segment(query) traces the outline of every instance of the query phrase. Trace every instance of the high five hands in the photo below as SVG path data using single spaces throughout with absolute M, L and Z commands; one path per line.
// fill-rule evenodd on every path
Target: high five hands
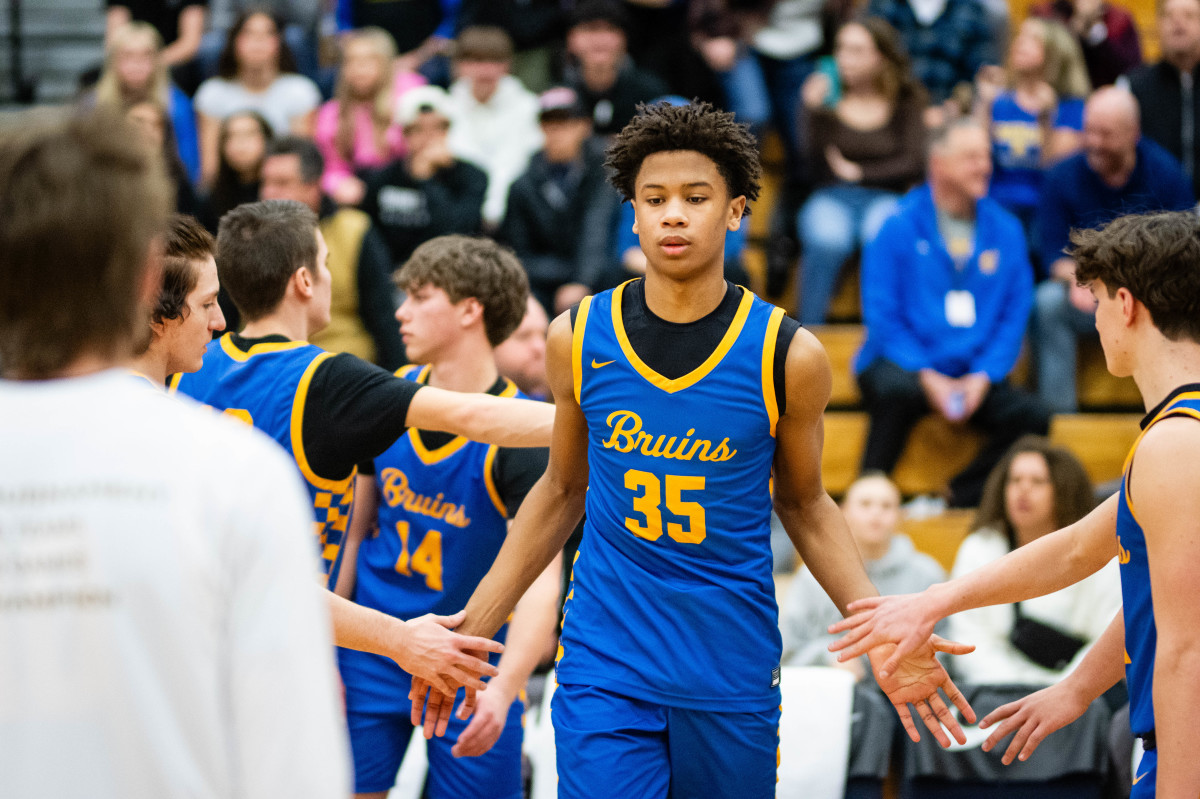
M 878 684 L 893 704 L 910 739 L 915 742 L 920 740 L 920 733 L 909 708 L 912 704 L 925 726 L 942 747 L 951 746 L 947 730 L 960 745 L 966 742 L 965 733 L 941 694 L 957 707 L 968 723 L 974 723 L 976 714 L 935 656 L 936 652 L 966 654 L 974 650 L 974 646 L 952 642 L 931 634 L 924 642 L 904 654 L 900 654 L 895 644 L 887 643 L 875 646 L 866 651 Z
M 864 655 L 869 656 L 879 685 L 893 703 L 910 738 L 919 741 L 919 733 L 907 705 L 912 704 L 927 727 L 942 746 L 951 745 L 942 728 L 948 730 L 960 744 L 966 740 L 958 722 L 938 692 L 939 687 L 969 723 L 975 722 L 975 713 L 934 655 L 938 652 L 961 655 L 972 652 L 975 646 L 948 641 L 932 633 L 934 626 L 940 617 L 925 594 L 870 597 L 850 602 L 851 615 L 829 627 L 829 633 L 847 633 L 829 647 L 842 662 Z

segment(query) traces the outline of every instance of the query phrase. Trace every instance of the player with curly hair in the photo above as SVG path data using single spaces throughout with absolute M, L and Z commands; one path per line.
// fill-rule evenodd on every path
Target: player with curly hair
M 774 796 L 778 750 L 781 646 L 770 549 L 771 477 L 774 472 L 774 504 L 802 557 L 839 607 L 875 594 L 840 512 L 821 484 L 822 415 L 830 394 L 830 365 L 818 341 L 777 309 L 722 277 L 725 232 L 739 229 L 749 201 L 758 196 L 760 169 L 755 140 L 730 114 L 696 103 L 644 107 L 612 144 L 609 159 L 614 184 L 635 207 L 635 230 L 648 261 L 647 276 L 587 299 L 552 323 L 546 365 L 557 411 L 548 468 L 526 499 L 493 567 L 467 604 L 464 632 L 491 635 L 562 545 L 586 508 L 586 525 L 566 604 L 553 707 L 561 797 Z M 938 722 L 961 734 L 937 688 L 970 712 L 934 656 L 934 639 L 883 684 L 914 736 L 918 733 L 905 703 L 912 702 L 938 740 L 950 741 Z M 431 692 L 425 718 L 426 734 L 445 726 L 449 698 Z M 423 689 L 415 683 L 414 715 L 420 712 Z

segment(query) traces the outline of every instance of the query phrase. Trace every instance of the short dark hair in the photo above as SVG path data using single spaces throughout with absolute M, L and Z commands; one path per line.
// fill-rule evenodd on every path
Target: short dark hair
M 218 59 L 217 73 L 220 78 L 227 80 L 236 80 L 238 69 L 236 46 L 236 40 L 242 29 L 251 18 L 258 15 L 267 16 L 274 24 L 279 45 L 278 69 L 280 73 L 298 73 L 295 59 L 283 35 L 284 23 L 278 15 L 266 8 L 249 8 L 240 13 L 228 31 L 224 45 Z
M 1146 307 L 1156 328 L 1171 341 L 1186 339 L 1200 343 L 1200 219 L 1193 210 L 1142 214 L 1119 217 L 1101 228 L 1071 231 L 1069 255 L 1076 261 L 1076 279 L 1083 284 L 1096 280 L 1102 280 L 1111 298 L 1123 286 Z
M 39 378 L 55 374 L 85 354 L 115 359 L 130 354 L 145 333 L 147 308 L 139 299 L 153 237 L 162 232 L 173 194 L 159 154 L 149 152 L 130 123 L 104 107 L 84 115 L 41 110 L 18 114 L 0 130 L 0 360 L 6 370 L 18 377 Z
M 178 319 L 184 317 L 187 311 L 187 296 L 195 289 L 199 277 L 194 263 L 214 255 L 215 241 L 211 234 L 193 217 L 182 214 L 174 214 L 170 219 L 163 241 L 164 252 L 162 289 L 151 315 L 151 321 L 157 323 L 170 319 Z
M 508 62 L 513 59 L 514 47 L 512 39 L 504 29 L 497 26 L 469 26 L 460 32 L 455 43 L 454 57 L 457 61 L 489 62 Z
M 316 268 L 317 246 L 316 241 L 317 217 L 306 205 L 292 200 L 271 200 L 241 205 L 227 213 L 220 221 L 217 240 L 217 259 L 219 279 L 228 292 L 244 322 L 254 321 L 275 310 L 285 295 L 288 281 L 299 268 L 308 268 L 317 280 L 318 272 Z
M 525 314 L 529 292 L 527 276 L 517 257 L 509 250 L 489 239 L 457 235 L 445 235 L 426 241 L 417 248 L 395 276 L 397 287 L 410 292 L 422 286 L 429 285 L 444 290 L 453 303 L 473 297 L 484 307 L 483 319 L 488 341 L 493 346 L 500 344 L 519 326 Z
M 310 185 L 319 182 L 324 171 L 324 159 L 317 146 L 312 140 L 292 135 L 288 135 L 269 141 L 263 160 L 275 156 L 294 155 L 298 157 L 300 166 L 301 178 L 303 182 Z
M 1008 516 L 1005 492 L 1011 466 L 1017 456 L 1026 453 L 1034 453 L 1042 456 L 1047 465 L 1053 490 L 1055 528 L 1066 527 L 1087 515 L 1095 506 L 1095 497 L 1090 479 L 1082 464 L 1072 452 L 1042 436 L 1026 435 L 1016 441 L 991 471 L 985 483 L 977 512 L 971 530 L 978 530 L 986 528 L 996 530 L 1007 537 L 1011 548 L 1017 548 L 1016 533 Z
M 666 102 L 638 106 L 638 113 L 618 134 L 609 149 L 606 165 L 612 172 L 611 181 L 626 201 L 634 199 L 636 177 L 646 157 L 659 152 L 687 150 L 699 152 L 712 160 L 726 183 L 731 198 L 745 196 L 749 202 L 758 198 L 762 170 L 757 141 L 746 125 L 737 122 L 733 113 L 717 110 L 708 102 L 694 101 L 686 105 L 672 105 Z

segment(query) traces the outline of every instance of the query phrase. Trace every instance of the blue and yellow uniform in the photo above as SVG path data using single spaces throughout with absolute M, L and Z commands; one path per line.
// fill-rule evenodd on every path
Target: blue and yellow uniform
M 303 426 L 304 410 L 310 384 L 317 367 L 334 355 L 306 342 L 286 341 L 262 342 L 241 350 L 231 334 L 226 334 L 208 345 L 202 369 L 195 373 L 175 375 L 171 380 L 171 388 L 255 426 L 269 435 L 292 455 L 303 477 L 314 507 L 314 531 L 331 588 L 336 582 L 342 540 L 347 529 L 353 504 L 354 470 L 344 478 L 334 480 L 318 476 L 310 466 L 304 449 Z
M 363 540 L 358 553 L 354 602 L 406 620 L 429 613 L 447 615 L 461 610 L 494 561 L 506 537 L 508 513 L 493 474 L 499 448 L 457 437 L 434 449 L 427 448 L 417 430 L 411 428 L 375 461 L 375 481 L 379 491 L 378 536 Z M 387 791 L 392 787 L 412 732 L 409 693 L 412 677 L 387 657 L 339 648 L 338 660 L 345 687 L 357 792 Z M 512 702 L 501 739 L 483 756 L 455 759 L 449 751 L 468 724 L 453 716 L 446 736 L 429 741 L 430 799 L 471 796 L 504 799 L 521 797 L 522 702 Z M 409 366 L 395 373 L 425 383 L 430 368 Z M 513 384 L 506 380 L 501 396 L 521 396 Z M 506 626 L 495 637 L 504 642 Z
M 1169 417 L 1190 417 L 1200 421 L 1200 385 L 1188 385 L 1177 389 L 1143 419 L 1142 430 L 1125 463 L 1118 508 L 1117 539 L 1125 623 L 1126 676 L 1130 698 L 1130 723 L 1134 735 L 1143 737 L 1154 733 L 1153 680 L 1157 637 L 1145 534 L 1138 520 L 1131 497 L 1132 464 L 1140 441 L 1155 423 Z M 1135 774 L 1131 799 L 1147 799 L 1155 795 L 1157 750 L 1147 750 Z
M 771 478 L 778 410 L 773 373 L 777 335 L 784 313 L 742 289 L 733 321 L 713 353 L 692 372 L 672 380 L 651 369 L 634 350 L 625 329 L 621 300 L 627 284 L 584 301 L 575 318 L 572 353 L 575 395 L 587 422 L 589 479 L 585 529 L 565 609 L 553 712 L 559 756 L 560 796 L 768 796 L 774 793 L 778 738 L 780 637 L 770 549 Z

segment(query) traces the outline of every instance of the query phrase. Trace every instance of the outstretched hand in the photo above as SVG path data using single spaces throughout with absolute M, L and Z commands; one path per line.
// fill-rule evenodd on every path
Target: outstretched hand
M 1045 737 L 1078 719 L 1088 709 L 1089 701 L 1070 689 L 1069 683 L 1064 681 L 1033 693 L 995 709 L 980 722 L 980 728 L 985 729 L 995 723 L 1001 722 L 982 745 L 983 751 L 989 752 L 1011 733 L 1016 733 L 1002 758 L 1004 765 L 1010 765 L 1014 759 L 1027 760 Z
M 903 659 L 931 641 L 935 625 L 941 618 L 933 608 L 927 592 L 916 594 L 866 597 L 850 603 L 848 609 L 853 614 L 827 628 L 830 633 L 847 633 L 843 637 L 829 645 L 829 651 L 838 652 L 838 660 L 843 661 L 866 654 L 886 644 L 893 644 L 896 648 L 882 664 L 872 663 L 879 677 L 886 678 L 894 673 Z M 973 651 L 972 647 L 962 652 L 948 649 L 942 650 L 958 654 Z
M 503 645 L 488 638 L 459 635 L 451 629 L 463 622 L 465 612 L 461 611 L 453 616 L 437 616 L 430 614 L 405 622 L 405 634 L 389 654 L 403 670 L 414 676 L 414 685 L 419 678 L 439 692 L 452 694 L 461 686 L 476 689 L 484 688 L 482 676 L 495 676 L 499 671 L 486 660 L 489 652 L 503 652 Z
M 909 654 L 899 659 L 894 668 L 885 675 L 881 670 L 881 664 L 896 661 L 896 648 L 894 644 L 884 644 L 868 652 L 879 685 L 894 706 L 909 737 L 915 742 L 920 740 L 920 734 L 908 706 L 912 704 L 928 730 L 943 748 L 951 745 L 946 730 L 961 744 L 966 742 L 965 733 L 939 692 L 939 688 L 959 710 L 968 723 L 974 723 L 976 714 L 935 656 L 938 651 L 960 654 L 970 653 L 975 647 L 948 641 L 937 636 L 932 636 Z

